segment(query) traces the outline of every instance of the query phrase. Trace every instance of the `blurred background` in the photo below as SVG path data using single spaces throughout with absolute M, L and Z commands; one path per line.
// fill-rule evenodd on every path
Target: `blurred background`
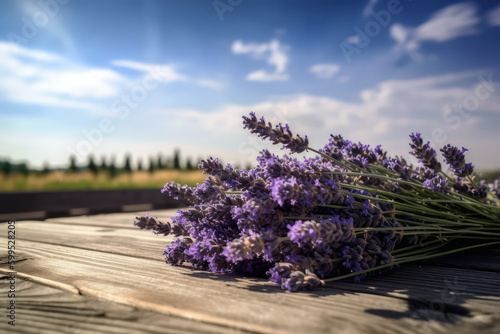
M 241 116 L 253 111 L 274 123 L 288 123 L 295 134 L 308 135 L 313 147 L 323 147 L 331 134 L 342 134 L 345 138 L 374 146 L 380 144 L 392 155 L 409 156 L 408 134 L 420 131 L 436 150 L 448 143 L 469 148 L 466 157 L 487 180 L 499 175 L 500 163 L 500 6 L 497 1 L 390 0 L 336 1 L 255 0 L 175 1 L 144 1 L 39 0 L 35 1 L 0 1 L 0 192 L 54 190 L 159 188 L 170 180 L 193 185 L 205 178 L 196 168 L 200 159 L 216 156 L 238 168 L 253 166 L 259 151 L 272 145 L 262 142 L 242 128 Z

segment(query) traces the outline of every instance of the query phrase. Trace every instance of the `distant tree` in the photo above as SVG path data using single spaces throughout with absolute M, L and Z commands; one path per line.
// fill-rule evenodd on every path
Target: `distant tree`
M 171 158 L 167 158 L 165 163 L 164 166 L 165 169 L 172 169 L 173 165 L 173 159 Z
M 148 169 L 149 173 L 153 174 L 156 169 L 155 163 L 153 158 L 150 158 L 149 162 L 149 166 Z
M 29 175 L 30 171 L 30 170 L 25 162 L 24 162 L 19 165 L 18 170 L 22 175 L 26 177 L 27 176 Z
M 173 168 L 176 169 L 181 169 L 180 162 L 180 152 L 177 148 L 174 153 L 173 164 Z
M 94 159 L 93 155 L 89 155 L 87 168 L 95 177 L 98 173 L 98 168 L 94 160 Z
M 143 171 L 142 159 L 140 157 L 137 162 L 137 170 L 139 171 Z
M 249 163 L 247 163 L 245 169 L 247 170 L 251 170 L 253 168 L 251 164 Z
M 161 153 L 158 153 L 157 161 L 157 165 L 156 166 L 158 170 L 165 169 L 166 167 L 164 163 L 163 162 L 163 158 Z
M 11 174 L 12 170 L 12 163 L 11 165 L 10 161 L 4 161 L 2 168 L 2 171 L 5 177 L 6 177 Z
M 50 167 L 49 163 L 46 160 L 43 165 L 43 168 L 41 172 L 42 175 L 46 175 L 50 173 L 51 170 Z
M 117 176 L 118 172 L 115 162 L 114 156 L 113 158 L 112 156 L 111 162 L 108 168 L 109 170 L 109 174 L 111 178 L 113 178 Z
M 191 162 L 191 159 L 189 158 L 187 158 L 186 166 L 186 170 L 193 170 L 194 168 Z
M 76 165 L 76 157 L 73 155 L 70 156 L 69 171 L 73 173 L 73 172 L 77 172 L 78 170 L 77 166 Z
M 101 160 L 100 170 L 107 170 L 108 168 L 106 161 L 106 157 L 104 155 L 103 157 L 102 155 Z
M 127 154 L 125 157 L 124 171 L 129 174 L 133 173 L 132 172 L 131 162 L 131 158 L 130 154 Z

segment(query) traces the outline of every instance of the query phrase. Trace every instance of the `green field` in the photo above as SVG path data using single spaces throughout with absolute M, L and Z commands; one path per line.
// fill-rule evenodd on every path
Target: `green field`
M 203 181 L 207 176 L 200 171 L 161 170 L 151 173 L 140 171 L 136 171 L 132 173 L 122 173 L 112 178 L 107 172 L 99 172 L 96 176 L 88 171 L 71 173 L 65 172 L 54 172 L 44 175 L 32 173 L 28 175 L 23 175 L 19 173 L 12 173 L 8 175 L 0 174 L 0 192 L 39 191 L 74 190 L 115 189 L 161 189 L 168 182 L 174 181 L 178 183 L 193 186 Z

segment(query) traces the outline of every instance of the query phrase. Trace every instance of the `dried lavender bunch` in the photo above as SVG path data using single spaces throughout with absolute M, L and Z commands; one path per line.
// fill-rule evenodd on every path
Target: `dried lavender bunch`
M 221 273 L 263 276 L 267 274 L 272 281 L 289 291 L 317 288 L 329 282 L 350 277 L 357 281 L 400 264 L 496 243 L 500 243 L 500 190 L 497 182 L 489 188 L 485 184 L 475 185 L 472 164 L 465 162 L 464 150 L 448 145 L 440 149 L 454 176 L 446 175 L 437 159 L 437 154 L 428 141 L 425 145 L 420 133 L 410 134 L 412 152 L 424 166 L 414 167 L 401 157 L 391 157 L 379 145 L 373 149 L 368 145 L 352 142 L 339 135 L 331 137 L 322 150 L 310 149 L 307 137 L 294 136 L 287 124 L 275 126 L 252 113 L 243 117 L 243 126 L 263 139 L 268 139 L 274 144 L 281 144 L 292 153 L 313 152 L 316 156 L 299 159 L 287 155 L 277 156 L 264 149 L 257 158 L 258 166 L 250 170 L 234 169 L 230 165 L 224 166 L 216 159 L 202 160 L 199 166 L 208 176 L 204 182 L 192 188 L 173 183 L 167 183 L 162 191 L 177 199 L 187 200 L 191 205 L 188 209 L 180 210 L 170 223 L 163 223 L 148 216 L 137 218 L 135 225 L 164 235 L 173 234 L 177 239 L 165 249 L 166 262 L 173 265 L 189 263 L 195 268 Z M 464 247 L 459 244 L 464 239 L 477 241 L 475 245 Z

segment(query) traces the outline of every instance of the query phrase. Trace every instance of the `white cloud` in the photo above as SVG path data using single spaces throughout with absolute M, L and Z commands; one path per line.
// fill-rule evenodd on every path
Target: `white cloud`
M 349 102 L 336 98 L 303 94 L 273 97 L 273 99 L 253 104 L 230 104 L 219 106 L 213 110 L 164 110 L 168 122 L 177 128 L 187 128 L 203 137 L 208 152 L 210 147 L 216 147 L 224 161 L 243 161 L 254 158 L 260 149 L 272 147 L 268 142 L 264 143 L 241 129 L 241 116 L 253 111 L 259 116 L 266 116 L 266 120 L 276 123 L 281 122 L 290 124 L 292 131 L 304 135 L 308 134 L 313 147 L 319 147 L 325 144 L 330 133 L 341 134 L 351 140 L 359 140 L 373 145 L 380 143 L 393 154 L 408 156 L 408 136 L 411 132 L 420 131 L 430 140 L 433 129 L 442 128 L 447 137 L 446 142 L 435 143 L 437 148 L 449 142 L 475 149 L 481 152 L 482 145 L 476 138 L 477 131 L 486 131 L 480 128 L 481 121 L 485 122 L 485 115 L 500 115 L 499 97 L 493 93 L 489 99 L 480 101 L 479 112 L 472 112 L 469 118 L 463 119 L 458 129 L 452 127 L 455 123 L 446 122 L 443 117 L 454 105 L 462 103 L 467 96 L 474 96 L 477 82 L 473 83 L 481 72 L 473 71 L 406 80 L 389 80 L 359 92 L 359 101 Z M 500 139 L 495 129 L 486 134 L 493 142 Z M 186 139 L 186 145 L 192 147 L 200 138 Z M 457 83 L 466 80 L 473 81 L 472 85 L 466 86 Z M 500 155 L 500 147 L 496 150 Z
M 95 102 L 95 100 L 112 97 L 119 93 L 120 88 L 127 84 L 128 80 L 117 72 L 103 68 L 95 68 L 69 62 L 60 56 L 47 52 L 29 49 L 21 46 L 14 46 L 8 43 L 0 42 L 0 71 L 2 75 L 0 79 L 0 91 L 3 99 L 14 102 L 24 104 L 83 109 L 90 112 L 105 113 L 107 108 Z
M 497 7 L 489 12 L 488 11 L 487 17 L 487 21 L 489 25 L 494 26 L 500 26 L 500 6 Z
M 340 66 L 336 64 L 316 64 L 310 67 L 310 72 L 316 75 L 317 78 L 321 78 L 326 79 L 332 78 L 340 69 Z
M 69 61 L 65 58 L 49 52 L 31 49 L 23 46 L 0 42 L 0 74 L 0 98 L 15 103 L 63 108 L 80 109 L 98 116 L 115 114 L 109 107 L 109 101 L 103 100 L 116 97 L 122 92 L 126 92 L 133 83 L 132 79 L 117 72 L 112 69 L 94 67 Z M 167 83 L 191 80 L 186 76 L 178 73 L 172 65 L 149 64 L 125 60 L 114 60 L 112 65 L 151 74 L 160 82 Z M 198 79 L 193 82 L 200 86 L 216 89 L 220 89 L 224 86 L 217 81 L 206 79 Z
M 248 81 L 259 81 L 263 82 L 278 81 L 287 81 L 289 77 L 287 74 L 274 73 L 270 73 L 265 70 L 258 70 L 248 74 L 246 77 Z
M 364 9 L 363 14 L 364 17 L 367 17 L 372 13 L 375 6 L 378 2 L 378 0 L 368 0 L 368 2 Z
M 250 81 L 284 81 L 288 80 L 288 75 L 285 73 L 288 62 L 287 47 L 281 44 L 276 38 L 267 43 L 258 44 L 256 43 L 245 43 L 239 40 L 234 41 L 231 48 L 234 54 L 249 54 L 255 59 L 259 60 L 263 59 L 266 60 L 269 65 L 274 66 L 274 73 L 271 73 L 263 69 L 249 73 L 246 78 Z
M 188 81 L 188 78 L 185 76 L 176 72 L 175 67 L 171 65 L 166 65 L 143 63 L 134 61 L 126 60 L 115 60 L 110 63 L 114 66 L 127 68 L 141 72 L 146 73 L 157 74 L 161 82 L 167 83 L 179 81 Z
M 216 90 L 220 90 L 220 89 L 224 88 L 224 84 L 215 80 L 209 79 L 198 79 L 196 82 L 199 86 L 206 87 Z
M 219 90 L 225 86 L 222 83 L 211 79 L 193 79 L 185 75 L 178 73 L 173 65 L 144 63 L 128 60 L 115 60 L 110 63 L 114 66 L 127 68 L 144 73 L 148 73 L 152 75 L 160 82 L 166 83 L 179 82 L 193 82 L 199 86 Z
M 397 49 L 405 51 L 411 55 L 418 59 L 423 58 L 417 52 L 422 42 L 434 42 L 438 43 L 447 41 L 464 36 L 476 34 L 479 32 L 478 25 L 480 21 L 477 11 L 477 5 L 472 2 L 466 2 L 448 6 L 434 13 L 429 20 L 413 28 L 404 26 L 400 24 L 393 24 L 390 29 L 390 33 L 392 37 L 397 43 Z

